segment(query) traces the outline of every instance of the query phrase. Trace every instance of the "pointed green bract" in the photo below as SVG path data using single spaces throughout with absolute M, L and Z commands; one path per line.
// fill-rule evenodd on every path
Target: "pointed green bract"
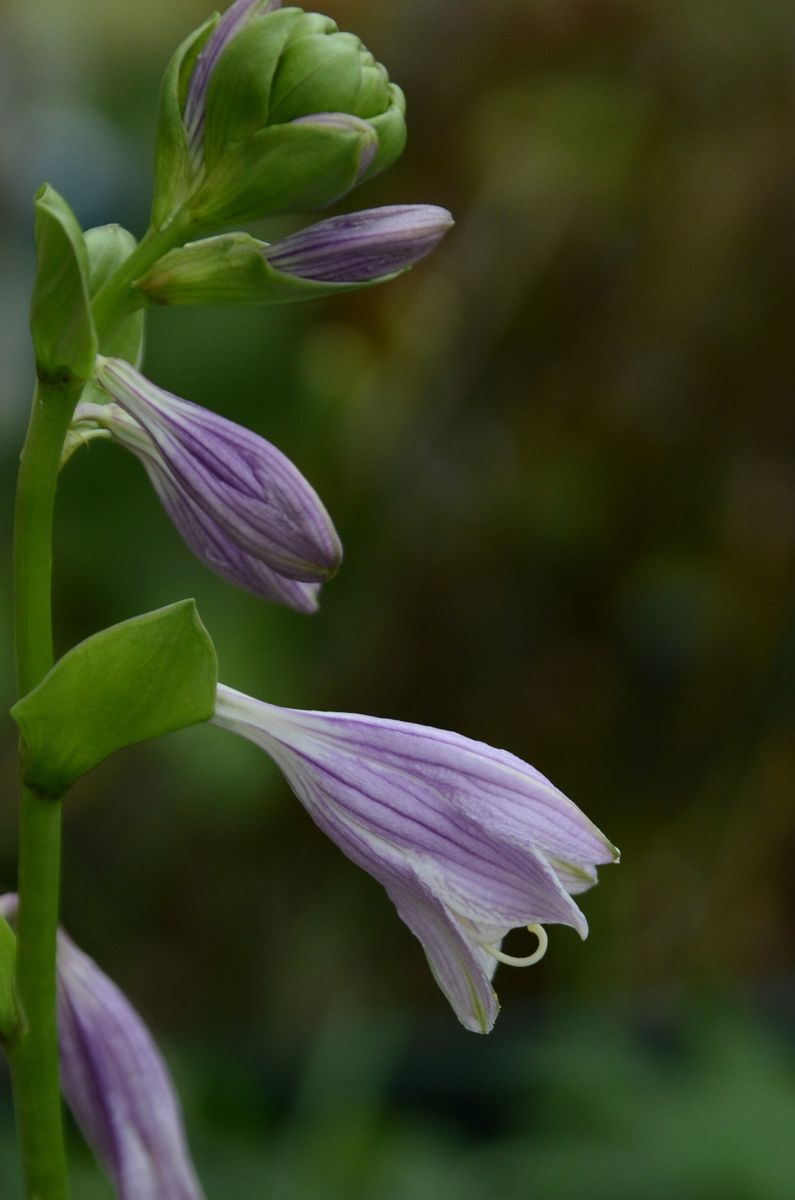
M 64 383 L 77 379 L 86 379 L 92 372 L 97 350 L 97 342 L 91 313 L 88 258 L 82 231 L 70 207 L 54 189 L 45 183 L 35 197 L 35 235 L 38 267 L 31 305 L 31 330 L 35 349 L 37 373 L 42 382 Z
M 186 600 L 107 628 L 82 642 L 61 658 L 38 686 L 11 709 L 23 738 L 23 781 L 41 794 L 57 796 L 117 749 L 207 720 L 214 710 L 217 667 L 214 645 L 200 620 L 193 600 Z

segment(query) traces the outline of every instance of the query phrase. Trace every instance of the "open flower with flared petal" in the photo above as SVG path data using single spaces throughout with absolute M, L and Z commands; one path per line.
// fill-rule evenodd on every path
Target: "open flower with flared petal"
M 270 755 L 316 823 L 354 861 L 383 885 L 402 918 L 422 944 L 434 976 L 462 1023 L 472 1031 L 489 1032 L 499 1009 L 491 981 L 498 960 L 524 962 L 503 954 L 499 943 L 512 928 L 529 926 L 538 933 L 541 951 L 546 942 L 544 923 L 563 923 L 587 936 L 587 920 L 571 896 L 596 883 L 596 866 L 616 861 L 619 854 L 592 822 L 540 773 L 514 755 L 453 733 L 408 723 L 356 715 L 279 708 L 220 685 L 213 722 L 256 743 Z
M 310 613 L 316 608 L 318 585 L 334 573 L 341 558 L 341 547 L 328 514 L 314 490 L 288 459 L 266 440 L 224 418 L 158 388 L 122 359 L 100 359 L 95 382 L 116 403 L 104 405 L 80 404 L 75 413 L 75 429 L 99 428 L 140 457 L 166 510 L 193 551 L 214 571 L 256 594 Z
M 57 954 L 58 988 L 58 1027 L 62 1090 L 84 1136 L 114 1184 L 119 1200 L 203 1200 L 204 1194 L 194 1172 L 186 1142 L 180 1105 L 164 1062 L 146 1026 L 117 986 L 63 932 L 59 932 Z M 0 897 L 0 915 L 13 918 L 17 909 L 17 896 L 10 894 Z

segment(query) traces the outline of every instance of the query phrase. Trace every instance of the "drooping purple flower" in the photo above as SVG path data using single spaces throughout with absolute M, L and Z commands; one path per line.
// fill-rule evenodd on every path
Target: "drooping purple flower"
M 446 209 L 431 205 L 388 206 L 337 216 L 312 225 L 269 246 L 264 253 L 268 262 L 279 271 L 315 281 L 334 283 L 364 282 L 404 270 L 433 250 L 453 224 L 453 217 Z
M 135 419 L 114 403 L 98 405 L 81 401 L 75 413 L 73 440 L 68 449 L 73 450 L 80 442 L 105 433 L 136 455 L 144 466 L 154 489 L 170 518 L 193 553 L 212 571 L 233 584 L 265 600 L 283 604 L 305 614 L 317 612 L 320 583 L 301 581 L 283 576 L 241 548 L 218 523 L 212 514 L 198 505 L 172 477 L 152 440 Z
M 190 403 L 155 386 L 123 360 L 99 358 L 96 382 L 139 427 L 104 413 L 102 405 L 78 408 L 77 420 L 92 416 L 142 458 L 166 507 L 196 553 L 220 573 L 234 576 L 252 590 L 267 594 L 268 575 L 251 567 L 250 559 L 284 579 L 314 584 L 329 578 L 340 564 L 341 548 L 329 516 L 314 490 L 289 460 L 268 441 L 217 414 Z M 314 594 L 312 590 L 298 589 L 306 598 Z
M 220 685 L 213 722 L 255 742 L 272 757 L 315 822 L 348 856 L 383 885 L 402 918 L 422 944 L 434 977 L 466 1029 L 488 1033 L 497 1015 L 498 1002 L 490 981 L 498 960 L 524 965 L 540 957 L 546 944 L 545 923 L 564 923 L 586 936 L 588 923 L 571 896 L 596 883 L 596 865 L 617 861 L 618 852 L 580 810 L 536 770 L 513 755 L 450 732 L 407 723 L 363 716 L 279 708 Z M 502 953 L 499 943 L 512 928 L 528 926 L 538 935 L 540 949 L 523 961 Z
M 120 1200 L 203 1200 L 203 1193 L 189 1157 L 180 1105 L 164 1062 L 146 1026 L 119 988 L 63 932 L 59 932 L 57 955 L 58 983 L 58 1025 L 62 1090 L 80 1128 L 98 1160 L 111 1178 Z M 17 907 L 16 895 L 0 896 L 0 914 L 13 917 Z

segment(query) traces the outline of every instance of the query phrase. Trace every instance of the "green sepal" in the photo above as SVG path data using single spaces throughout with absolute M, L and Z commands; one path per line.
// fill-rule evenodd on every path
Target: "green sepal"
M 389 83 L 390 100 L 387 109 L 378 116 L 368 118 L 368 122 L 374 129 L 378 137 L 378 148 L 375 158 L 358 182 L 362 183 L 389 168 L 401 155 L 405 147 L 407 136 L 405 117 L 406 102 L 402 89 L 394 83 Z
M 173 55 L 165 71 L 161 85 L 155 156 L 155 179 L 151 222 L 154 229 L 163 229 L 180 209 L 191 190 L 194 179 L 183 116 L 183 112 L 188 85 L 192 71 L 201 50 L 220 20 L 219 14 L 215 13 L 181 43 Z
M 13 1042 L 23 1027 L 22 1019 L 17 1005 L 15 983 L 16 937 L 7 921 L 0 916 L 0 1041 L 7 1044 Z
M 344 195 L 356 184 L 362 156 L 377 138 L 369 124 L 357 118 L 345 116 L 337 124 L 326 122 L 274 125 L 228 148 L 189 205 L 188 212 L 194 229 L 204 229 L 291 212 L 313 211 L 327 206 Z
M 244 233 L 232 233 L 196 241 L 167 253 L 136 286 L 156 305 L 269 305 L 319 298 L 372 286 L 389 280 L 402 273 L 398 271 L 370 280 L 349 283 L 315 281 L 279 271 L 270 264 L 265 256 L 268 245 Z
M 37 193 L 35 199 L 35 236 L 38 266 L 31 307 L 31 329 L 35 351 L 37 375 L 42 381 L 55 384 L 88 378 L 93 369 L 97 351 L 97 343 L 90 305 L 88 256 L 82 232 L 69 204 L 46 183 Z
M 214 711 L 218 666 L 213 643 L 200 620 L 193 600 L 185 600 L 107 628 L 80 643 L 61 658 L 39 685 L 10 710 L 23 736 L 22 781 L 41 794 L 57 796 L 117 749 L 207 720 Z

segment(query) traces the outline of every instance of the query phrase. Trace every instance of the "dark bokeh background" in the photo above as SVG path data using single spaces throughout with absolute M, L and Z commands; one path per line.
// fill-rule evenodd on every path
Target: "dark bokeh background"
M 151 320 L 146 370 L 155 381 L 254 427 L 291 455 L 326 499 L 346 547 L 346 561 L 314 620 L 265 606 L 208 576 L 181 545 L 132 458 L 104 443 L 79 453 L 63 474 L 57 528 L 58 647 L 135 613 L 193 594 L 218 646 L 224 681 L 275 702 L 377 713 L 448 727 L 511 749 L 553 777 L 623 849 L 624 859 L 584 901 L 591 939 L 553 929 L 547 960 L 533 971 L 497 973 L 504 1014 L 487 1040 L 461 1031 L 430 978 L 420 950 L 378 889 L 317 832 L 262 754 L 214 729 L 197 729 L 120 754 L 81 783 L 67 806 L 63 920 L 80 943 L 121 983 L 156 1030 L 180 1084 L 194 1148 L 211 1199 L 446 1200 L 600 1197 L 771 1200 L 792 1195 L 792 958 L 789 920 L 795 769 L 795 337 L 795 8 L 769 0 L 408 0 L 401 4 L 328 0 L 326 11 L 362 37 L 409 94 L 410 142 L 402 162 L 339 208 L 426 200 L 451 207 L 458 227 L 435 257 L 383 290 L 278 311 L 158 311 Z M 4 401 L 0 414 L 4 540 L 32 376 L 25 315 L 33 268 L 30 196 L 45 177 L 68 196 L 84 226 L 118 219 L 140 235 L 146 225 L 157 80 L 171 48 L 207 11 L 201 0 L 102 5 L 85 0 L 10 0 L 0 44 L 0 344 Z M 14 887 L 15 734 L 7 721 L 1 738 L 0 887 Z M 7 1086 L 0 1125 L 0 1195 L 18 1194 Z M 76 1194 L 89 1200 L 110 1196 L 74 1134 Z M 0 596 L 0 633 L 10 646 L 7 571 Z M 6 657 L 1 691 L 13 694 Z

